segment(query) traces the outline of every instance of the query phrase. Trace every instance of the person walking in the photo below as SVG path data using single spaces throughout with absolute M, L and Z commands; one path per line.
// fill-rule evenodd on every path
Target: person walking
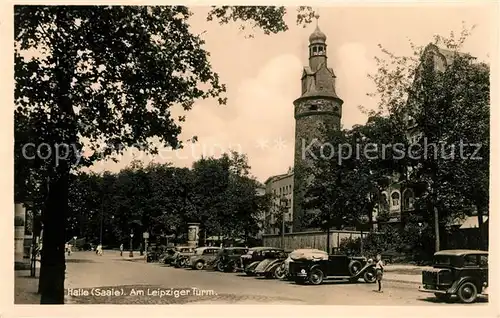
M 383 277 L 384 265 L 380 254 L 377 254 L 376 258 L 377 262 L 375 267 L 376 271 L 376 278 L 378 285 L 378 292 L 380 293 L 382 292 L 381 287 L 382 287 L 381 282 Z
M 100 243 L 97 248 L 98 254 L 100 256 L 102 256 L 103 252 L 102 254 L 103 250 L 102 252 L 102 246 Z
M 120 246 L 120 256 L 123 256 L 123 252 L 124 248 L 123 242 Z

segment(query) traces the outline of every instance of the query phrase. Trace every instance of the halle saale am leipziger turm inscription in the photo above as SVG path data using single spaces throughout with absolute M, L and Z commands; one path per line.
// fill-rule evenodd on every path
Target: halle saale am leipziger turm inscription
M 295 142 L 294 165 L 294 204 L 293 209 L 294 213 L 293 222 L 294 231 L 301 231 L 305 230 L 302 220 L 304 212 L 301 206 L 304 197 L 306 185 L 311 181 L 311 176 L 305 173 L 303 169 L 308 166 L 314 165 L 313 158 L 308 157 L 306 152 L 302 151 L 315 139 L 322 140 L 322 127 L 324 126 L 336 129 L 340 129 L 343 100 L 338 97 L 335 91 L 335 81 L 336 77 L 332 68 L 329 68 L 327 64 L 327 54 L 326 35 L 321 31 L 317 25 L 315 31 L 309 36 L 309 66 L 305 66 L 302 75 L 302 93 L 300 97 L 294 101 L 295 113 Z

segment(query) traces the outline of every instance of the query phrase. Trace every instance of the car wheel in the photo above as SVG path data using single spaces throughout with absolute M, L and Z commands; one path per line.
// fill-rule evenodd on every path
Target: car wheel
M 198 261 L 197 263 L 196 261 L 195 268 L 197 270 L 202 270 L 204 267 L 204 263 L 202 261 Z
M 460 286 L 457 292 L 457 294 L 461 302 L 466 303 L 471 303 L 475 301 L 477 297 L 477 289 L 475 285 L 471 282 L 466 282 Z
M 274 272 L 274 275 L 276 279 L 280 279 L 280 280 L 284 279 L 286 275 L 285 271 L 283 267 L 283 265 L 281 265 L 277 267 Z
M 371 267 L 373 268 L 368 268 L 365 272 L 363 276 L 364 281 L 367 283 L 375 283 L 376 281 L 376 272 L 375 268 Z
M 309 282 L 314 285 L 319 285 L 323 282 L 324 276 L 323 272 L 318 268 L 311 270 L 309 277 Z
M 362 268 L 362 263 L 356 260 L 353 260 L 349 263 L 348 268 L 349 272 L 352 276 L 357 275 Z
M 438 293 L 434 293 L 435 297 L 440 301 L 443 301 L 447 302 L 451 299 L 451 295 L 449 294 Z
M 218 262 L 216 267 L 218 271 L 223 272 L 224 272 L 224 267 L 222 263 L 220 262 Z

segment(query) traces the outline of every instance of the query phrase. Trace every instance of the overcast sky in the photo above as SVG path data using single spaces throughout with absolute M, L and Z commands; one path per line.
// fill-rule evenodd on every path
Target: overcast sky
M 213 67 L 227 87 L 228 105 L 220 106 L 214 101 L 202 101 L 195 104 L 192 111 L 188 112 L 181 137 L 184 141 L 194 135 L 198 136 L 198 143 L 194 146 L 187 144 L 184 150 L 176 152 L 165 151 L 155 158 L 136 153 L 136 158 L 144 161 L 171 162 L 177 166 L 188 167 L 203 154 L 219 156 L 223 152 L 232 148 L 247 154 L 253 175 L 263 182 L 269 176 L 286 172 L 289 166 L 293 166 L 294 114 L 293 101 L 300 96 L 300 78 L 303 66 L 307 64 L 308 35 L 314 30 L 315 22 L 304 29 L 294 25 L 295 13 L 294 8 L 289 9 L 290 30 L 284 33 L 266 36 L 257 30 L 253 39 L 246 38 L 234 24 L 220 26 L 214 22 L 206 22 L 207 8 L 197 7 L 191 21 L 193 31 L 197 33 L 206 32 L 203 36 L 206 41 L 205 47 L 210 53 Z M 434 34 L 448 35 L 452 31 L 460 34 L 463 20 L 467 26 L 477 25 L 463 49 L 482 60 L 489 61 L 493 27 L 491 7 L 421 5 L 417 7 L 368 7 L 364 6 L 320 8 L 319 26 L 327 36 L 329 66 L 333 68 L 337 76 L 337 93 L 344 100 L 342 124 L 347 128 L 355 124 L 363 124 L 367 118 L 358 110 L 358 104 L 373 109 L 376 103 L 365 95 L 374 89 L 367 75 L 375 70 L 374 56 L 381 56 L 377 44 L 381 44 L 397 54 L 408 54 L 410 50 L 407 37 L 420 46 L 429 43 Z M 117 162 L 96 163 L 93 171 L 109 170 L 117 171 L 126 166 L 134 159 L 130 151 Z

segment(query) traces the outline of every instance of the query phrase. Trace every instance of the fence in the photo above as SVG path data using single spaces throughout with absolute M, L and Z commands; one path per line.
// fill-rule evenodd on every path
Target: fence
M 288 250 L 292 250 L 302 248 L 314 248 L 326 251 L 327 247 L 327 233 L 320 231 L 310 231 L 306 232 L 298 232 L 285 234 L 283 240 L 284 244 L 282 244 L 282 235 L 276 235 L 264 234 L 262 238 L 264 246 L 279 247 Z M 332 230 L 330 233 L 330 248 L 333 250 L 337 250 L 342 240 L 348 238 L 355 239 L 361 237 L 361 231 L 344 231 Z M 362 232 L 363 237 L 364 239 L 369 232 Z

